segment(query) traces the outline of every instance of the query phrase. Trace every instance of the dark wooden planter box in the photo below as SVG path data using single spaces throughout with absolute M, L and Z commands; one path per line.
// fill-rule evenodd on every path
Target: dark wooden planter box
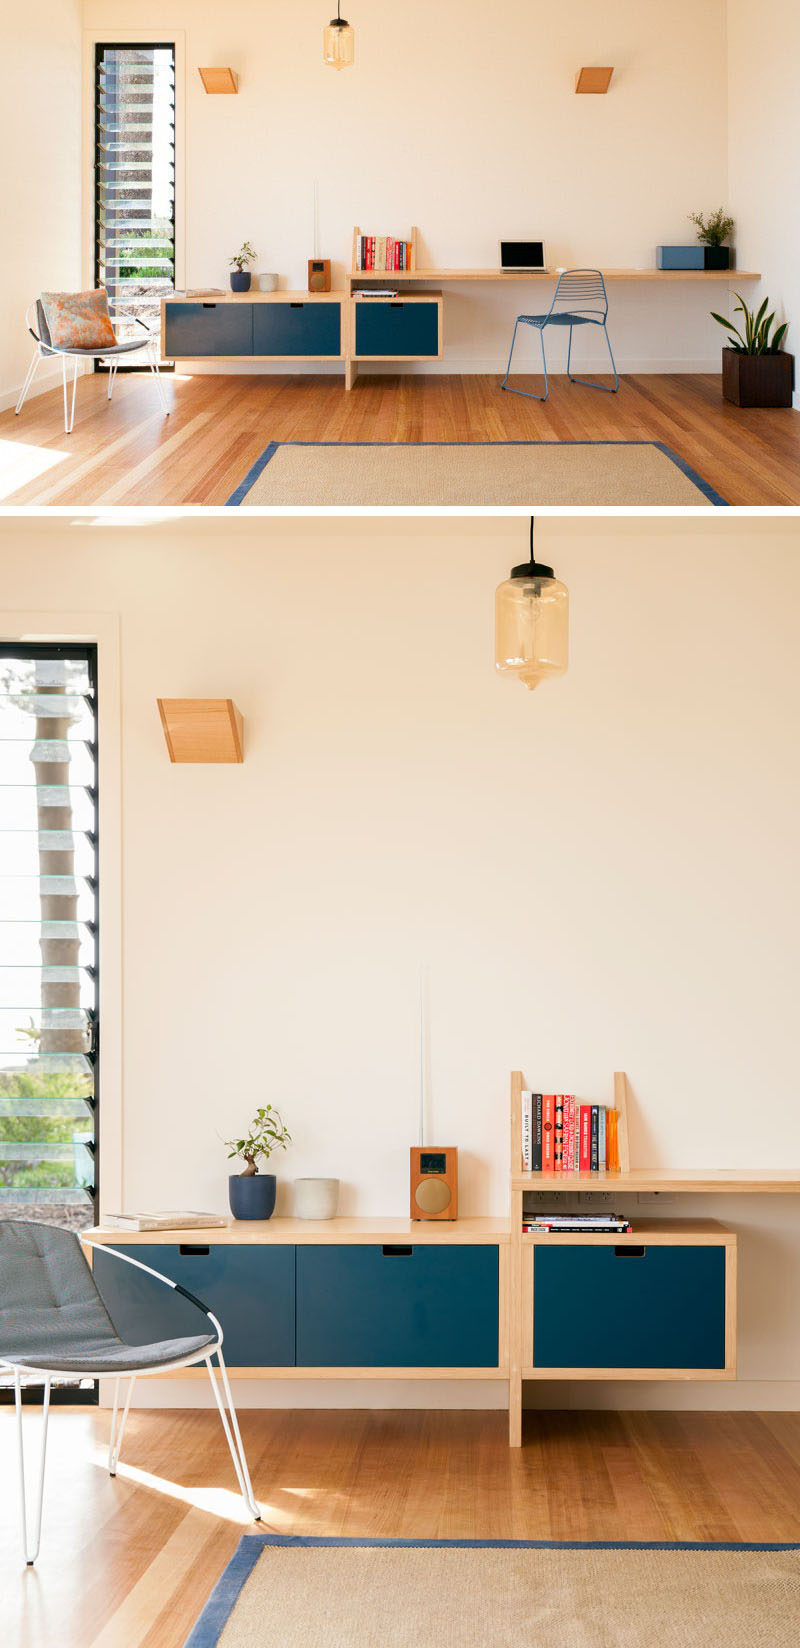
M 711 246 L 705 245 L 703 249 L 705 270 L 728 270 L 731 266 L 731 248 L 724 246 Z
M 745 354 L 730 348 L 722 348 L 723 378 L 723 398 L 737 406 L 752 408 L 791 408 L 794 380 L 794 356 L 785 351 L 755 356 Z

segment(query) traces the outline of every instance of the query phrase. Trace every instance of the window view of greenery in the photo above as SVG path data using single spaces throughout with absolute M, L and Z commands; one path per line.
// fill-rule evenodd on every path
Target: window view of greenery
M 96 86 L 97 114 L 96 173 L 97 280 L 107 288 L 112 313 L 127 319 L 140 318 L 154 331 L 159 330 L 161 297 L 174 288 L 174 56 L 172 46 L 98 46 L 97 51 Z
M 38 1219 L 80 1229 L 92 1224 L 95 1165 L 96 942 L 96 772 L 95 701 L 87 649 L 9 649 L 0 649 L 0 1217 Z

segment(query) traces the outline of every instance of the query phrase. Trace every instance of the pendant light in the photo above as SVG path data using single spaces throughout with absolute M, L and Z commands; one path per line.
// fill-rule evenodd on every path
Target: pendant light
M 495 663 L 498 672 L 517 676 L 531 691 L 543 680 L 565 673 L 568 663 L 568 590 L 554 575 L 552 567 L 536 561 L 533 546 L 534 521 L 531 517 L 530 534 L 530 561 L 513 568 L 508 579 L 498 586 L 495 597 Z
M 340 70 L 354 63 L 354 31 L 349 23 L 340 16 L 340 0 L 337 0 L 337 15 L 324 30 L 323 41 L 323 57 L 326 64 Z

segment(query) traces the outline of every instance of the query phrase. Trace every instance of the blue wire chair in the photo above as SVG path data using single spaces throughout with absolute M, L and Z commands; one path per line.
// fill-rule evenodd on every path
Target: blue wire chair
M 613 393 L 618 392 L 619 380 L 607 330 L 608 299 L 603 276 L 600 270 L 566 270 L 560 275 L 549 310 L 544 314 L 521 315 L 517 317 L 505 377 L 501 387 L 505 390 L 542 401 L 548 399 L 549 387 L 544 339 L 544 331 L 547 326 L 569 326 L 567 370 L 569 381 Z M 585 325 L 600 326 L 604 333 L 614 374 L 614 387 L 571 374 L 571 354 L 573 327 Z M 542 397 L 513 387 L 508 383 L 518 328 L 520 324 L 532 326 L 540 335 L 545 385 L 545 392 Z

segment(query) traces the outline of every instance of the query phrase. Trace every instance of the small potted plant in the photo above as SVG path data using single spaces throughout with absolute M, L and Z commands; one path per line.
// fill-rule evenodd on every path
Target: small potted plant
M 791 407 L 794 381 L 794 356 L 781 348 L 789 323 L 781 323 L 773 333 L 774 312 L 769 312 L 769 298 L 765 297 L 757 312 L 751 311 L 738 293 L 734 312 L 743 315 L 743 334 L 733 321 L 715 312 L 711 315 L 729 334 L 729 341 L 722 351 L 723 379 L 723 397 L 739 407 Z
M 253 249 L 250 242 L 245 242 L 237 253 L 229 261 L 231 266 L 230 283 L 233 292 L 245 292 L 249 290 L 251 285 L 251 272 L 247 266 L 254 263 L 257 255 Z
M 268 1160 L 273 1150 L 280 1148 L 285 1149 L 292 1138 L 278 1111 L 271 1104 L 258 1109 L 245 1137 L 225 1141 L 229 1150 L 229 1159 L 238 1157 L 246 1163 L 240 1174 L 229 1174 L 229 1201 L 233 1218 L 268 1220 L 274 1211 L 276 1196 L 276 1177 L 272 1174 L 260 1174 L 257 1165 L 259 1159 Z
M 731 260 L 731 248 L 724 244 L 730 237 L 734 228 L 734 220 L 720 207 L 706 218 L 703 213 L 689 213 L 689 219 L 697 227 L 697 239 L 704 247 L 704 269 L 709 270 L 726 270 L 730 268 Z

